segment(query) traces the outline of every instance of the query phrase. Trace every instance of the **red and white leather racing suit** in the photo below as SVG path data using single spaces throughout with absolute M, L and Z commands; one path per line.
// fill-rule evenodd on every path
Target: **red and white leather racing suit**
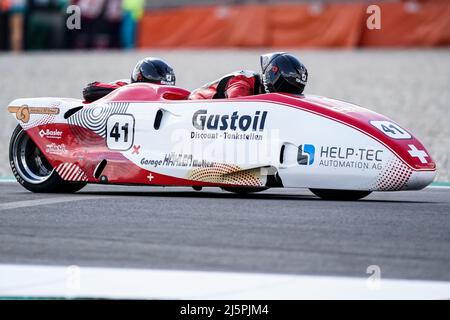
M 203 99 L 214 99 L 233 98 L 252 95 L 260 93 L 260 84 L 259 75 L 252 71 L 239 71 L 227 75 L 217 80 L 207 84 L 193 91 L 189 97 L 190 100 Z

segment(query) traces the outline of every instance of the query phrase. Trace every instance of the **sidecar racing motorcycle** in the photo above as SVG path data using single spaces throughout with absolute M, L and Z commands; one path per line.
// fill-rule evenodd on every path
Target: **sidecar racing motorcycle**
M 92 103 L 66 98 L 42 98 L 18 99 L 11 102 L 7 109 L 19 123 L 12 135 L 9 150 L 11 168 L 19 184 L 33 192 L 76 192 L 88 184 L 175 186 L 189 186 L 198 190 L 204 187 L 220 187 L 225 190 L 240 193 L 256 192 L 272 188 L 307 188 L 322 199 L 357 200 L 375 191 L 420 190 L 430 184 L 436 175 L 436 166 L 427 150 L 409 131 L 382 115 L 349 103 L 319 96 L 272 93 L 232 99 L 202 100 L 187 100 L 189 91 L 173 86 L 161 86 L 144 83 L 137 83 L 125 86 Z

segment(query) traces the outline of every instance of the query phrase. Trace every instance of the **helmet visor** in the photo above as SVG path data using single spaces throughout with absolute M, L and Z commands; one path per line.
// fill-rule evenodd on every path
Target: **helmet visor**
M 305 86 L 305 85 L 301 83 L 297 83 L 293 84 L 289 82 L 283 77 L 277 77 L 279 78 L 275 81 L 274 86 L 275 92 L 287 93 L 296 94 L 302 94 L 304 90 Z

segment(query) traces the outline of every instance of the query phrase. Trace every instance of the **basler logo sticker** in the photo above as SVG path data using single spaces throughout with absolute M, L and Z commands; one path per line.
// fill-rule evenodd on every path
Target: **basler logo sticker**
M 47 129 L 45 130 L 41 129 L 43 130 L 40 130 L 39 134 L 41 138 L 45 137 L 49 139 L 61 139 L 63 132 L 58 130 L 59 129 L 51 130 Z
M 12 106 L 8 107 L 8 111 L 11 113 L 15 113 L 16 115 L 17 120 L 21 121 L 24 123 L 28 123 L 30 119 L 30 115 L 33 114 L 45 114 L 56 115 L 60 112 L 59 108 L 43 107 L 30 107 L 27 105 L 23 105 L 21 106 Z

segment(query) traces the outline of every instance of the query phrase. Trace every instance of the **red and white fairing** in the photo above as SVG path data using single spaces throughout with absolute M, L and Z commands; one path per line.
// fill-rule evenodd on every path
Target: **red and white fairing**
M 58 173 L 65 180 L 98 183 L 186 186 L 267 186 L 376 191 L 421 189 L 432 182 L 436 173 L 436 166 L 427 150 L 409 131 L 384 116 L 346 102 L 315 96 L 297 96 L 273 93 L 234 99 L 212 100 L 184 100 L 190 92 L 177 87 L 146 84 L 132 84 L 119 89 L 93 104 L 83 104 L 80 100 L 59 98 L 16 99 L 9 107 L 28 108 L 29 120 L 19 122 L 38 146 Z M 43 108 L 59 109 L 58 114 L 32 113 Z

